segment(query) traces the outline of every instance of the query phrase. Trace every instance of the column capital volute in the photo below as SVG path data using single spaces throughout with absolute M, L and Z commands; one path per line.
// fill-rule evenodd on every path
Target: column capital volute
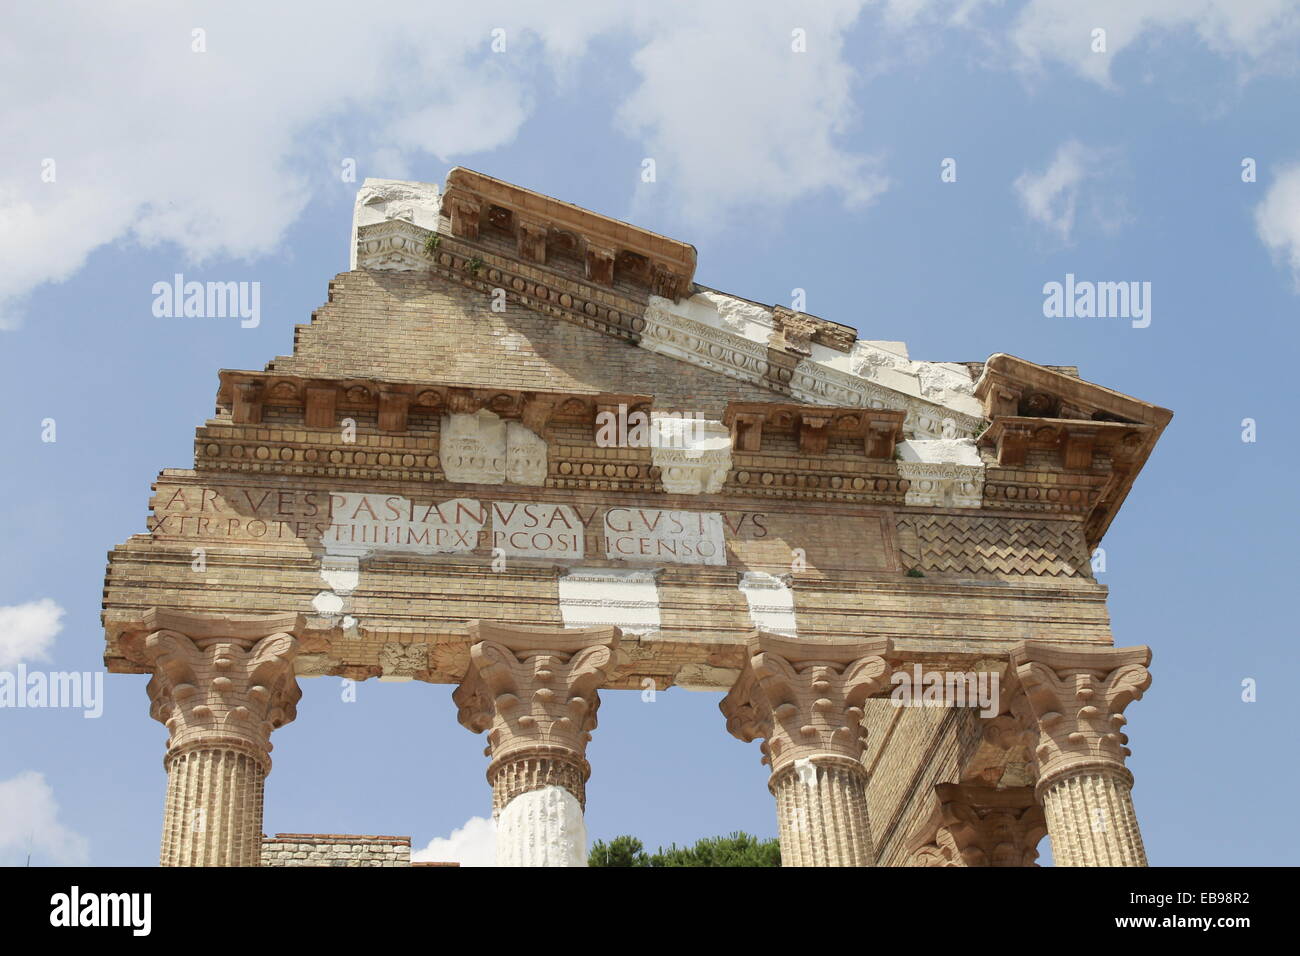
M 117 625 L 124 654 L 138 663 L 144 663 L 143 644 L 148 635 L 163 630 L 180 632 L 199 645 L 214 640 L 234 642 L 249 648 L 265 637 L 281 633 L 302 635 L 305 625 L 305 615 L 291 612 L 263 615 L 249 615 L 194 612 L 149 606 L 135 620 Z
M 163 612 L 145 613 L 146 626 L 154 627 L 133 643 L 134 656 L 154 673 L 147 687 L 151 703 L 150 714 L 168 728 L 167 760 L 193 748 L 221 747 L 248 753 L 270 771 L 271 731 L 294 720 L 301 691 L 293 674 L 300 643 L 293 634 L 275 627 L 293 626 L 295 615 L 234 619 Z
M 773 778 L 803 759 L 860 766 L 866 735 L 861 723 L 865 701 L 889 683 L 892 648 L 889 640 L 841 641 L 794 638 L 755 630 L 747 639 L 746 664 L 736 682 L 720 705 L 730 733 L 744 741 L 762 740 L 763 763 L 770 764 Z
M 489 780 L 495 768 L 529 754 L 568 760 L 586 773 L 585 748 L 597 724 L 599 689 L 607 683 L 616 665 L 621 631 L 615 627 L 581 628 L 535 628 L 485 622 L 472 622 L 467 631 L 470 639 L 469 664 L 463 681 L 453 694 L 460 723 L 476 734 L 488 730 Z
M 1123 764 L 1129 754 L 1128 737 L 1120 730 L 1126 722 L 1123 712 L 1130 702 L 1140 699 L 1152 680 L 1147 666 L 1152 658 L 1149 647 L 1115 648 L 1111 647 L 1083 648 L 1028 641 L 1017 644 L 1011 651 L 1011 661 L 1039 731 L 1035 755 L 1038 764 L 1038 791 L 1067 776 L 1093 771 L 1116 773 L 1131 783 L 1131 775 Z

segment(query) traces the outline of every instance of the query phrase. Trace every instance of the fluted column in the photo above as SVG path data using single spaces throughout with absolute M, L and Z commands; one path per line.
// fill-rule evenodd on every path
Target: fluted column
M 1035 754 L 1038 770 L 1036 791 L 1042 803 L 1056 866 L 1147 866 L 1147 860 L 1131 797 L 1133 777 L 1123 761 L 1129 755 L 1123 710 L 1149 687 L 1151 679 L 1147 666 L 1151 657 L 1149 647 L 1084 649 L 1066 648 L 1035 642 L 1023 642 L 1012 651 L 1012 661 L 1038 725 L 1039 736 Z
M 501 866 L 586 866 L 587 844 L 584 820 L 585 784 L 591 772 L 584 752 L 597 723 L 598 691 L 611 672 L 620 634 L 617 628 L 565 629 L 524 628 L 478 622 L 471 626 L 470 664 L 464 680 L 453 694 L 460 722 L 476 734 L 488 730 L 489 781 L 493 788 L 494 817 L 497 825 L 496 862 Z
M 762 738 L 763 763 L 770 765 L 769 789 L 775 795 L 783 866 L 871 866 L 874 862 L 866 795 L 867 774 L 862 762 L 866 734 L 861 725 L 864 701 L 887 683 L 889 642 L 830 642 L 799 640 L 756 631 L 749 637 L 747 665 L 721 705 L 730 733 L 747 742 Z
M 270 770 L 270 732 L 294 719 L 300 692 L 292 669 L 299 645 L 286 628 L 293 627 L 294 615 L 257 619 L 229 620 L 164 612 L 149 612 L 149 630 L 138 645 L 138 657 L 154 670 L 148 686 L 152 716 L 166 725 L 169 735 L 164 763 L 168 776 L 161 856 L 162 866 L 260 866 L 264 781 Z

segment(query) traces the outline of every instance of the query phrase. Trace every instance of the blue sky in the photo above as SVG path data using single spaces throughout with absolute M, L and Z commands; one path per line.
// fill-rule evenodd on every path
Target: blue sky
M 1274 0 L 818 3 L 814 4 L 539 4 L 392 4 L 368 20 L 353 6 L 140 3 L 128 13 L 55 4 L 13 12 L 0 45 L 0 253 L 0 438 L 0 668 L 101 669 L 100 595 L 107 550 L 144 529 L 150 483 L 160 469 L 191 464 L 193 429 L 212 412 L 219 368 L 257 368 L 292 349 L 292 330 L 326 299 L 326 282 L 344 268 L 354 192 L 364 176 L 439 182 L 459 164 L 694 243 L 701 283 L 762 302 L 788 304 L 794 288 L 807 290 L 807 311 L 858 328 L 863 338 L 906 341 L 914 359 L 971 362 L 1003 350 L 1045 364 L 1078 364 L 1084 377 L 1174 410 L 1176 416 L 1104 541 L 1115 643 L 1153 647 L 1153 688 L 1128 710 L 1136 804 L 1152 864 L 1285 864 L 1295 860 L 1288 795 L 1297 787 L 1292 583 L 1297 522 L 1290 491 L 1300 467 L 1294 410 L 1300 298 L 1300 128 L 1295 107 L 1300 4 Z M 307 679 L 297 721 L 276 733 L 265 830 L 410 834 L 420 848 L 491 810 L 481 740 L 457 725 L 448 686 L 365 683 L 347 704 L 335 678 Z M 100 719 L 72 710 L 0 710 L 0 863 L 156 864 L 164 788 L 162 727 L 149 718 L 143 677 L 108 675 Z M 652 847 L 738 829 L 774 836 L 775 814 L 757 748 L 728 737 L 714 695 L 673 690 L 646 704 L 636 693 L 606 693 L 592 747 L 587 821 L 593 839 L 634 832 Z M 154 318 L 150 287 L 179 271 L 196 280 L 260 281 L 262 321 Z M 1044 317 L 1042 286 L 1065 278 L 1151 282 L 1152 323 Z M 957 182 L 940 182 L 943 159 L 956 159 Z M 638 181 L 645 157 L 656 160 L 656 182 Z M 807 52 L 791 50 L 794 29 L 806 30 Z M 505 29 L 506 50 L 492 52 L 492 29 Z M 1245 418 L 1256 420 L 1257 441 L 1241 440 Z M 43 420 L 55 420 L 57 441 L 42 442 Z M 1257 681 L 1257 700 L 1241 700 L 1245 679 Z M 356 160 L 357 182 L 340 177 L 346 159 Z

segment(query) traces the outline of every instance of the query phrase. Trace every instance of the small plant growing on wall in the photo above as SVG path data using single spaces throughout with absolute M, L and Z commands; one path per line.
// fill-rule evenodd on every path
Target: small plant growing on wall
M 925 576 L 923 572 L 917 568 L 913 567 L 908 569 L 906 572 L 906 576 L 914 578 L 924 578 Z
M 436 253 L 441 241 L 441 236 L 435 233 L 427 237 L 424 244 L 424 251 L 426 255 L 432 256 Z
M 482 259 L 478 257 L 473 257 L 468 261 L 467 266 L 468 271 L 473 275 L 477 275 L 484 263 Z

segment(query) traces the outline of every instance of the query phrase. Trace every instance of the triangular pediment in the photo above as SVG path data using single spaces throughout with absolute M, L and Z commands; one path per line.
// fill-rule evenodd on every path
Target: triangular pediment
M 853 328 L 779 306 L 767 306 L 694 284 L 695 251 L 691 245 L 460 168 L 450 173 L 446 193 L 436 198 L 428 184 L 368 183 L 359 196 L 354 229 L 353 259 L 360 271 L 437 279 L 491 297 L 492 302 L 461 301 L 465 322 L 484 320 L 488 308 L 504 309 L 505 301 L 550 319 L 587 328 L 650 353 L 754 387 L 758 392 L 806 403 L 905 411 L 905 435 L 917 439 L 972 438 L 980 428 L 980 407 L 973 395 L 974 377 L 968 364 L 911 361 L 902 343 L 859 341 Z M 645 372 L 696 381 L 694 373 L 646 359 Z M 412 208 L 412 196 L 428 196 L 424 208 Z M 730 389 L 733 399 L 745 400 L 741 390 Z

